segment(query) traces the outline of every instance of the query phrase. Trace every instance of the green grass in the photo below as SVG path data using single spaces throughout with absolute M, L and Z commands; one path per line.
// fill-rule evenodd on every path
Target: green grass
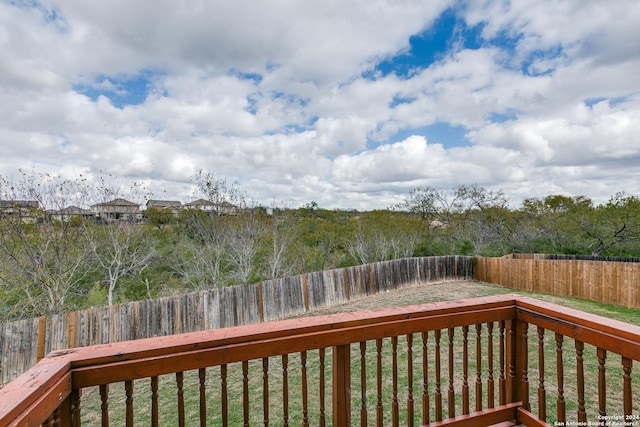
M 640 311 L 585 301 L 526 293 L 536 298 L 634 324 L 640 325 Z M 547 394 L 547 421 L 552 424 L 556 419 L 557 372 L 555 335 L 547 331 L 544 337 L 545 370 L 544 383 Z M 576 356 L 573 340 L 565 339 L 563 347 L 564 391 L 568 421 L 577 421 Z M 300 354 L 293 354 L 288 357 L 289 413 L 289 425 L 302 425 L 302 383 Z M 408 289 L 404 298 L 402 291 L 363 301 L 331 310 L 378 308 L 385 305 L 403 305 L 405 296 L 412 304 L 443 298 L 447 292 L 437 293 L 427 290 L 424 295 L 414 289 Z M 249 361 L 248 387 L 249 391 L 249 425 L 263 425 L 263 379 L 262 360 Z M 269 358 L 269 419 L 272 426 L 283 425 L 282 361 L 280 357 Z M 228 383 L 229 426 L 243 425 L 243 384 L 242 363 L 228 365 Z M 586 407 L 589 421 L 596 421 L 598 412 L 597 391 L 598 366 L 595 347 L 585 345 L 584 358 Z M 622 415 L 622 370 L 619 356 L 610 354 L 606 361 L 607 383 L 607 414 Z M 161 425 L 177 426 L 177 389 L 174 374 L 160 377 L 159 400 Z M 377 360 L 374 342 L 368 342 L 365 361 L 366 373 L 366 408 L 369 425 L 375 425 L 377 395 L 376 372 Z M 310 351 L 307 355 L 308 399 L 310 425 L 317 425 L 320 416 L 319 397 L 319 362 L 318 351 Z M 384 425 L 390 425 L 393 395 L 391 339 L 385 339 L 382 354 L 382 401 Z M 414 420 L 417 425 L 421 424 L 423 386 L 422 341 L 419 333 L 413 336 L 413 384 Z M 207 394 L 207 425 L 221 425 L 220 367 L 207 368 L 206 386 Z M 408 354 L 405 336 L 398 339 L 398 395 L 400 425 L 407 425 L 408 376 L 407 372 Z M 184 387 L 186 425 L 199 425 L 199 383 L 197 371 L 185 372 Z M 136 425 L 150 425 L 151 400 L 150 379 L 135 381 L 134 408 Z M 353 423 L 359 423 L 361 404 L 361 361 L 359 345 L 353 344 L 351 350 L 351 386 Z M 532 412 L 538 413 L 537 389 L 539 385 L 538 360 L 538 336 L 534 326 L 529 329 L 529 377 Z M 462 387 L 464 379 L 462 370 L 462 327 L 454 330 L 454 374 L 455 406 L 456 414 L 462 414 Z M 96 388 L 83 391 L 82 411 L 83 425 L 99 424 L 101 402 Z M 123 384 L 110 385 L 109 409 L 111 425 L 124 425 L 125 397 Z M 441 340 L 441 383 L 443 418 L 447 417 L 449 380 L 448 335 L 444 329 Z M 475 409 L 476 357 L 475 327 L 471 326 L 468 335 L 468 378 L 470 409 Z M 434 332 L 428 334 L 428 390 L 430 401 L 431 422 L 435 419 L 434 396 L 436 386 L 435 369 L 435 345 Z M 487 327 L 483 324 L 481 353 L 482 407 L 487 408 Z M 327 349 L 325 364 L 326 415 L 327 425 L 331 425 L 331 349 Z M 478 284 L 464 291 L 475 296 L 512 292 L 492 285 Z M 499 355 L 498 346 L 499 330 L 494 325 L 494 356 L 495 404 L 498 404 Z M 450 284 L 449 297 L 464 294 L 459 286 Z M 633 396 L 640 396 L 640 381 L 633 382 Z M 633 412 L 640 415 L 640 399 L 635 399 Z

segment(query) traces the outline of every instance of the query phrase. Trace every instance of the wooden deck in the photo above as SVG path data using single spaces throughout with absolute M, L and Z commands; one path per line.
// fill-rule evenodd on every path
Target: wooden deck
M 568 422 L 593 422 L 619 404 L 618 415 L 632 417 L 639 413 L 633 401 L 632 362 L 640 360 L 640 327 L 516 295 L 503 295 L 404 307 L 303 318 L 52 352 L 28 372 L 0 390 L 0 425 L 82 425 L 85 401 L 81 391 L 98 386 L 101 405 L 97 417 L 103 425 L 161 424 L 162 397 L 158 391 L 159 376 L 175 375 L 174 398 L 176 425 L 210 424 L 233 425 L 322 425 L 534 426 Z M 596 357 L 588 362 L 596 367 L 597 375 L 585 375 L 586 345 Z M 146 405 L 148 421 L 139 421 L 140 412 L 135 405 Z M 195 388 L 187 389 L 185 379 L 189 374 L 196 378 Z M 145 394 L 138 390 L 140 379 L 150 384 Z M 123 395 L 110 385 L 123 383 Z M 122 410 L 122 419 L 116 419 L 115 410 Z M 621 383 L 613 385 L 611 378 L 619 378 Z M 612 395 L 607 386 L 620 390 Z M 548 366 L 555 366 L 550 377 Z

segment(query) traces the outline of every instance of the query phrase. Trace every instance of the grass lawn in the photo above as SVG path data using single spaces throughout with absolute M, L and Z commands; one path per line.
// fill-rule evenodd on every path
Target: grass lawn
M 520 292 L 485 283 L 456 281 L 417 286 L 389 292 L 307 314 L 314 315 L 363 310 L 509 293 L 517 293 L 633 324 L 640 325 L 640 311 L 586 301 Z M 288 401 L 288 420 L 291 425 L 302 425 L 302 366 L 300 353 L 287 356 L 288 395 L 282 395 L 283 359 L 279 357 L 270 358 L 268 370 L 268 417 L 272 426 L 284 425 L 283 402 Z M 401 425 L 407 425 L 407 408 L 411 399 L 415 406 L 414 420 L 418 426 L 421 422 L 423 387 L 423 344 L 421 334 L 413 334 L 411 352 L 413 375 L 410 395 L 408 368 L 409 350 L 406 337 L 399 337 L 397 349 L 398 361 L 398 389 L 397 398 Z M 363 360 L 358 343 L 352 346 L 351 388 L 353 420 L 359 423 L 362 406 L 361 369 L 364 363 L 365 375 L 365 409 L 370 426 L 375 423 L 377 396 L 376 370 L 378 361 L 375 342 L 368 342 Z M 481 356 L 482 371 L 479 379 L 476 372 L 476 330 L 472 325 L 468 332 L 468 355 L 469 365 L 466 382 L 470 391 L 470 409 L 474 411 L 476 399 L 475 386 L 478 379 L 481 383 L 483 408 L 487 403 L 487 329 L 483 324 Z M 246 380 L 250 398 L 250 426 L 262 425 L 264 416 L 263 393 L 263 360 L 249 361 Z M 556 348 L 553 334 L 548 332 L 542 338 L 545 353 L 544 386 L 547 393 L 547 421 L 553 424 L 556 418 Z M 228 365 L 227 385 L 228 389 L 229 426 L 243 425 L 243 382 L 242 363 Z M 577 396 L 575 380 L 576 355 L 573 340 L 565 339 L 563 357 L 567 421 L 576 421 Z M 308 416 L 311 425 L 317 425 L 320 415 L 320 359 L 318 350 L 306 354 L 306 369 L 308 381 Z M 160 425 L 177 426 L 176 375 L 168 375 L 159 378 Z M 597 384 L 598 366 L 595 348 L 587 345 L 584 350 L 587 413 L 590 421 L 597 421 Z M 205 385 L 207 392 L 207 425 L 221 425 L 220 410 L 222 403 L 220 366 L 206 369 Z M 607 414 L 622 415 L 621 401 L 622 373 L 619 356 L 607 357 Z M 381 356 L 384 425 L 390 425 L 393 399 L 392 347 L 390 339 L 384 339 Z M 453 386 L 457 415 L 462 412 L 462 388 L 465 383 L 465 375 L 462 368 L 462 327 L 453 331 Z M 197 370 L 184 373 L 185 412 L 188 425 L 199 425 L 199 379 Z M 136 425 L 149 425 L 151 393 L 148 378 L 134 382 L 134 408 Z M 540 385 L 537 363 L 538 357 L 538 334 L 532 326 L 529 332 L 529 380 L 531 387 L 532 412 L 537 413 L 538 407 L 537 389 Z M 83 425 L 99 424 L 101 403 L 97 389 L 83 390 L 82 411 Z M 109 409 L 111 425 L 124 425 L 125 396 L 123 384 L 112 384 L 110 388 Z M 428 335 L 427 368 L 431 418 L 434 421 L 434 395 L 437 389 L 435 371 L 435 339 L 433 331 Z M 447 331 L 443 331 L 440 346 L 442 373 L 440 384 L 445 418 L 450 382 L 448 370 L 449 355 Z M 331 424 L 331 349 L 326 349 L 325 376 L 327 426 Z M 498 329 L 496 325 L 494 332 L 494 379 L 497 384 L 499 374 L 498 349 Z M 640 383 L 633 383 L 634 414 L 640 414 Z

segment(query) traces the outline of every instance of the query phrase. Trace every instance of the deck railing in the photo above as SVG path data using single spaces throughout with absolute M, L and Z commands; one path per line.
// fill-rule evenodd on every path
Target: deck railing
M 633 380 L 633 361 L 640 360 L 640 327 L 515 295 L 505 295 L 464 300 L 296 319 L 54 352 L 0 391 L 0 425 L 148 425 L 355 425 L 508 425 L 639 425 L 639 387 Z

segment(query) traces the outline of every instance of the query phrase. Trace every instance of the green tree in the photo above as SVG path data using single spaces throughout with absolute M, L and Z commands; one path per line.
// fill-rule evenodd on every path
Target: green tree
M 583 211 L 578 223 L 587 240 L 591 255 L 598 256 L 628 243 L 635 243 L 640 242 L 640 201 L 638 197 L 622 193 L 617 193 L 610 198 L 608 202 L 589 211 Z
M 521 252 L 566 253 L 584 253 L 584 245 L 581 231 L 578 226 L 579 218 L 585 218 L 591 215 L 593 208 L 592 201 L 586 197 L 580 196 L 549 195 L 542 199 L 530 198 L 523 201 L 522 206 L 518 213 L 518 222 L 519 238 L 514 240 L 514 247 Z

